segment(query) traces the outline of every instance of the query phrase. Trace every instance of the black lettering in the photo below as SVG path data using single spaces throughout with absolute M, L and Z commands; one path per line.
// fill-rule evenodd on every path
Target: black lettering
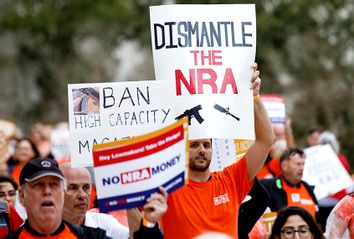
M 131 120 L 130 125 L 133 125 L 133 121 L 135 121 L 135 125 L 137 125 L 138 124 L 137 119 L 135 112 L 133 112 Z
M 176 22 L 165 22 L 165 25 L 169 26 L 169 37 L 170 41 L 169 45 L 166 45 L 166 49 L 173 48 L 177 48 L 177 45 L 174 45 L 173 42 L 173 25 L 176 25 Z
M 252 37 L 251 36 L 253 35 L 250 33 L 246 33 L 245 26 L 248 25 L 252 25 L 252 23 L 250 22 L 243 22 L 241 23 L 242 27 L 242 40 L 243 46 L 248 47 L 252 47 L 252 44 L 247 44 L 246 41 L 246 36 Z
M 161 49 L 165 46 L 165 35 L 164 26 L 160 24 L 154 24 L 154 32 L 155 40 L 154 38 L 155 44 L 155 48 L 156 50 Z M 161 43 L 159 46 L 158 38 L 158 34 L 157 30 L 160 29 L 161 29 Z
M 137 97 L 138 105 L 142 105 L 140 103 L 140 99 L 139 95 L 143 98 L 147 105 L 148 104 L 149 106 L 150 102 L 150 99 L 149 88 L 147 85 L 146 89 L 146 93 L 145 97 L 143 93 L 137 86 Z
M 157 109 L 153 110 L 150 111 L 154 114 L 153 115 L 154 121 L 152 122 L 156 123 L 156 112 L 159 110 Z
M 119 108 L 121 105 L 123 100 L 130 99 L 131 101 L 131 103 L 134 107 L 135 105 L 135 104 L 132 98 L 128 87 L 126 87 L 123 93 L 123 95 L 119 103 Z M 128 94 L 127 95 L 127 96 L 124 95 Z
M 232 45 L 235 46 L 242 46 L 242 45 L 241 43 L 237 43 L 236 41 L 235 32 L 234 25 L 235 24 L 231 23 L 231 34 L 232 32 L 231 36 L 232 40 Z
M 141 124 L 146 123 L 141 119 L 143 118 L 142 115 L 143 113 L 144 115 L 145 111 L 140 111 L 139 114 L 139 123 Z
M 178 39 L 178 46 L 181 47 L 187 47 L 189 43 L 188 40 L 188 35 L 184 32 L 186 32 L 188 28 L 187 27 L 187 23 L 185 22 L 180 22 L 177 27 L 178 27 L 177 30 L 178 34 L 180 37 Z M 182 33 L 182 27 L 184 27 L 184 31 Z M 184 39 L 184 43 L 182 43 L 182 39 Z
M 124 118 L 125 122 L 124 120 L 125 124 L 126 126 L 128 121 L 128 120 L 130 117 L 130 113 L 128 112 L 124 112 Z
M 228 24 L 229 26 L 230 22 L 219 22 L 221 23 L 219 24 L 224 26 L 224 31 L 225 45 L 228 46 L 229 46 L 228 33 Z
M 217 24 L 217 31 L 215 28 L 213 23 L 212 22 L 208 23 L 210 24 L 210 32 L 211 46 L 214 47 L 214 39 L 217 43 L 217 46 L 220 47 L 221 47 L 221 37 L 220 28 L 220 24 Z
M 82 120 L 82 116 L 76 116 L 74 117 L 75 121 L 75 129 L 77 129 L 79 124 L 80 128 L 84 128 L 86 127 L 82 124 L 84 123 Z
M 162 112 L 165 114 L 163 119 L 162 123 L 165 123 L 165 121 L 170 111 L 170 110 L 169 108 L 167 112 L 163 109 L 162 108 Z
M 84 145 L 79 139 L 79 154 L 83 153 L 82 152 L 82 149 L 87 148 L 87 152 L 90 152 L 90 147 L 87 139 L 84 143 Z
M 192 44 L 192 35 L 196 35 L 197 36 L 199 35 L 199 31 L 198 24 L 196 21 L 193 27 L 191 22 L 188 22 L 188 35 L 189 39 L 188 39 L 190 44 L 189 45 L 190 48 Z M 199 37 L 196 37 L 196 46 L 199 47 Z
M 205 46 L 204 45 L 204 40 L 206 40 L 207 44 L 207 46 L 210 46 L 209 33 L 205 22 L 202 22 L 201 33 L 201 37 L 200 35 L 201 41 L 201 47 Z
M 110 87 L 106 87 L 104 88 L 103 89 L 103 106 L 104 108 L 108 108 L 114 106 L 115 103 L 115 99 L 113 95 L 113 89 Z

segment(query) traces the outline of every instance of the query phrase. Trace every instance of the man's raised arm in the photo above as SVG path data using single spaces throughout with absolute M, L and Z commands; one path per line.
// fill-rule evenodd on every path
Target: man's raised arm
M 263 166 L 265 160 L 275 137 L 268 115 L 264 106 L 262 102 L 260 101 L 259 96 L 261 83 L 261 79 L 259 77 L 259 72 L 257 69 L 257 63 L 252 64 L 253 74 L 251 81 L 251 90 L 253 91 L 254 103 L 255 133 L 256 137 L 255 141 L 245 155 L 247 164 L 247 169 L 249 181 L 252 181 L 258 172 Z

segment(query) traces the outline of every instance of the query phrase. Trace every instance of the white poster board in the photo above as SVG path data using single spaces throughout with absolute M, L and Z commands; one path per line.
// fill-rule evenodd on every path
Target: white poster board
M 240 140 L 228 139 L 222 139 L 214 138 L 212 142 L 213 153 L 212 160 L 210 166 L 210 172 L 218 171 L 222 171 L 225 167 L 229 166 L 237 161 L 243 157 L 246 153 L 254 141 L 250 140 L 246 140 L 238 139 Z
M 117 140 L 147 133 L 160 128 L 172 122 L 175 122 L 173 108 L 173 104 L 170 97 L 173 93 L 173 89 L 168 82 L 146 81 L 130 82 L 95 83 L 91 84 L 68 84 L 69 117 L 71 160 L 73 166 L 93 166 L 92 149 L 94 145 Z
M 251 66 L 255 59 L 256 39 L 256 20 L 254 4 L 221 4 L 215 5 L 211 4 L 203 5 L 185 4 L 187 5 L 167 5 L 150 7 L 151 36 L 156 80 L 169 81 L 174 87 L 174 93 L 171 97 L 176 101 L 175 116 L 180 117 L 187 115 L 191 116 L 190 120 L 189 139 L 206 138 L 231 138 L 254 139 L 254 126 L 253 103 L 250 80 L 252 75 Z
M 304 172 L 302 179 L 311 185 L 315 186 L 314 192 L 318 200 L 322 199 L 330 195 L 338 192 L 349 187 L 353 185 L 352 179 L 343 166 L 337 156 L 329 144 L 326 145 L 319 145 L 312 147 L 304 149 L 306 155 Z
M 52 153 L 57 161 L 60 163 L 70 161 L 70 139 L 69 124 L 66 122 L 62 122 L 54 126 L 51 132 L 51 149 Z

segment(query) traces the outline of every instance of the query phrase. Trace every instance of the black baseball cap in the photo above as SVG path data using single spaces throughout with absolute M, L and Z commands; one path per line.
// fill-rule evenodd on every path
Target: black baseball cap
M 26 182 L 30 182 L 45 176 L 54 176 L 60 178 L 64 180 L 64 176 L 60 169 L 56 160 L 52 158 L 49 157 L 42 159 L 38 157 L 28 161 L 23 168 L 20 173 L 20 185 L 21 185 Z

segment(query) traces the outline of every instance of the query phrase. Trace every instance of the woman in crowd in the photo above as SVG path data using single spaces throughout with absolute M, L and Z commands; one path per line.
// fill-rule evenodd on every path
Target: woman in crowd
M 0 200 L 4 201 L 9 205 L 15 206 L 16 198 L 17 191 L 18 187 L 17 183 L 10 177 L 8 176 L 4 176 L 0 175 Z
M 295 238 L 308 239 L 323 239 L 325 238 L 322 233 L 318 225 L 315 221 L 313 217 L 304 209 L 299 207 L 292 206 L 284 208 L 279 211 L 276 219 L 274 222 L 270 239 L 291 239 Z
M 19 178 L 20 172 L 23 166 L 31 159 L 35 157 L 39 157 L 39 152 L 37 148 L 32 141 L 27 138 L 21 138 L 17 143 L 15 147 L 14 153 L 8 162 L 9 168 L 11 175 L 18 185 L 19 183 Z

